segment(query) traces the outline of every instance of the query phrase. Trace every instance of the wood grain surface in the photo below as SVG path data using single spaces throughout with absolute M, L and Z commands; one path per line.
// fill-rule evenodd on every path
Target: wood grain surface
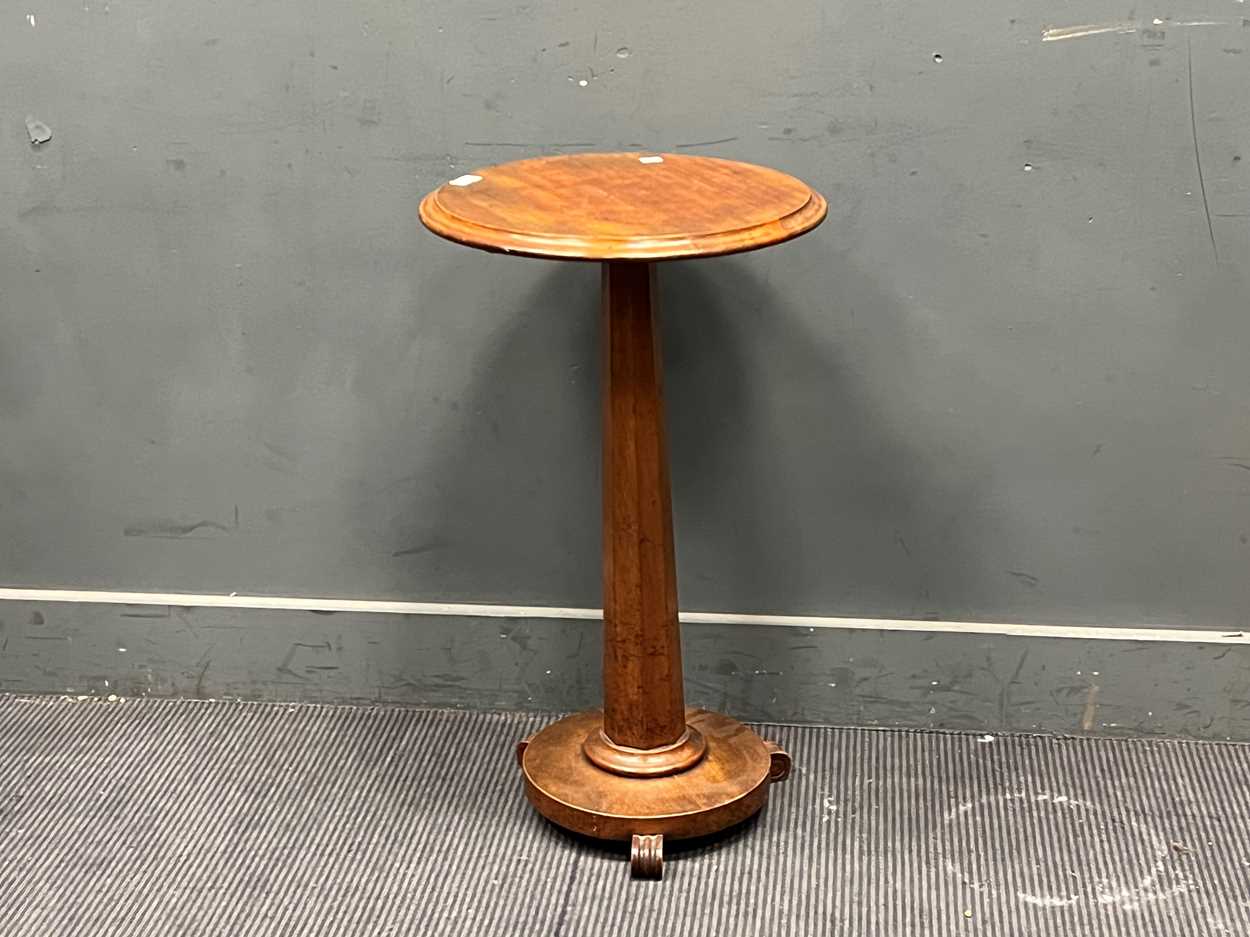
M 565 828 L 600 839 L 627 840 L 637 833 L 683 838 L 711 834 L 748 818 L 767 801 L 771 758 L 767 744 L 748 727 L 726 715 L 692 708 L 684 718 L 707 739 L 707 754 L 693 768 L 665 777 L 627 777 L 603 771 L 585 757 L 580 742 L 603 725 L 600 712 L 577 713 L 544 728 L 529 740 L 520 759 L 528 798 L 540 813 Z
M 517 747 L 529 800 L 545 816 L 565 828 L 605 839 L 629 839 L 636 835 L 698 836 L 723 829 L 757 812 L 766 800 L 770 777 L 783 778 L 789 767 L 788 756 L 727 715 L 685 709 L 656 291 L 656 260 L 727 253 L 778 243 L 811 229 L 825 217 L 826 202 L 805 183 L 772 169 L 704 157 L 615 153 L 551 157 L 505 164 L 457 177 L 426 197 L 419 208 L 423 222 L 439 235 L 480 248 L 538 256 L 602 261 L 603 439 L 604 709 L 563 718 Z M 635 862 L 635 871 L 655 875 L 662 866 L 662 840 L 655 839 Z
M 826 215 L 826 200 L 800 179 L 763 166 L 702 156 L 628 153 L 590 153 L 534 158 L 478 169 L 441 186 L 422 201 L 419 216 L 430 230 L 449 239 L 483 249 L 550 258 L 602 260 L 654 260 L 715 255 L 754 249 L 789 240 L 817 226 Z
M 637 749 L 652 749 L 676 743 L 685 730 L 681 653 L 669 475 L 662 392 L 662 364 L 656 318 L 654 264 L 604 263 L 602 269 L 604 670 L 605 733 L 613 743 Z

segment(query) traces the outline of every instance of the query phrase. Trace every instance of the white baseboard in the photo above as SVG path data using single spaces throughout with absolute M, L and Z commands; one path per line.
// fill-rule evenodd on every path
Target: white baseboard
M 44 602 L 250 609 L 481 618 L 602 620 L 601 609 L 471 603 L 450 603 L 227 594 L 160 593 L 99 590 L 0 588 L 0 601 Z M 685 611 L 680 613 L 681 621 L 689 623 L 842 630 L 974 634 L 1045 638 L 1215 644 L 1250 644 L 1250 633 L 1234 629 L 1184 629 L 1155 626 L 1122 626 L 917 620 Z

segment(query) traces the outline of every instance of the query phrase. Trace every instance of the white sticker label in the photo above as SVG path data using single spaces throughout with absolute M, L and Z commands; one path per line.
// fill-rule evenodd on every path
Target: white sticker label
M 481 176 L 473 174 L 465 174 L 449 181 L 449 185 L 460 187 L 468 186 L 476 183 L 482 180 Z
M 644 156 L 639 158 L 639 162 L 643 164 L 654 164 L 663 163 L 664 161 L 663 156 Z

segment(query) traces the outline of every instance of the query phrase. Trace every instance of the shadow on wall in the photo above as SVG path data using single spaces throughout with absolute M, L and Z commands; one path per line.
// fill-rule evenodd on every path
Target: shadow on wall
M 495 304 L 479 317 L 494 324 L 466 365 L 469 371 L 456 403 L 428 444 L 436 450 L 430 466 L 396 520 L 394 543 L 414 545 L 394 552 L 399 592 L 415 593 L 424 600 L 597 607 L 600 600 L 599 387 L 598 330 L 599 272 L 595 264 L 471 257 L 473 275 L 498 278 L 477 300 Z M 438 297 L 466 272 L 454 263 L 444 273 L 450 284 L 433 281 L 424 292 Z M 532 285 L 510 295 L 518 283 Z
M 839 285 L 804 309 L 789 305 L 765 279 L 757 259 L 739 257 L 662 265 L 660 274 L 669 434 L 682 608 L 714 611 L 840 615 L 892 613 L 902 617 L 934 617 L 961 599 L 960 573 L 969 558 L 949 532 L 970 499 L 971 485 L 941 482 L 953 474 L 925 464 L 916 447 L 896 434 L 876 401 L 894 378 L 866 373 L 864 360 L 886 361 L 902 375 L 907 369 L 901 307 L 852 268 L 831 270 L 821 281 Z M 530 293 L 500 304 L 493 336 L 440 440 L 438 459 L 424 486 L 431 493 L 407 515 L 424 530 L 416 540 L 435 544 L 422 577 L 431 587 L 427 598 L 597 607 L 600 601 L 599 380 L 598 271 L 591 264 L 551 263 Z M 896 417 L 900 387 L 893 387 Z
M 746 257 L 676 265 L 664 271 L 666 391 L 683 608 L 714 611 L 935 618 L 952 603 L 961 605 L 968 555 L 951 534 L 957 517 L 970 507 L 971 485 L 943 483 L 951 472 L 926 465 L 917 440 L 902 439 L 895 428 L 908 367 L 902 306 L 835 254 L 820 281 L 829 291 L 801 309 L 787 303 Z M 871 363 L 889 361 L 891 374 L 871 374 Z

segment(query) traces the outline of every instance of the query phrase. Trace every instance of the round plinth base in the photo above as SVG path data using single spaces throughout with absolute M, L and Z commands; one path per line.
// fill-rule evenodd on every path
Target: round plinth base
M 519 754 L 527 798 L 544 817 L 571 831 L 606 840 L 630 841 L 635 834 L 659 834 L 675 839 L 707 835 L 741 822 L 761 809 L 766 802 L 769 782 L 784 777 L 777 760 L 780 756 L 788 769 L 788 757 L 736 720 L 718 713 L 690 708 L 686 722 L 706 740 L 706 754 L 691 767 L 678 773 L 652 777 L 631 777 L 602 769 L 588 758 L 582 746 L 588 736 L 602 727 L 601 711 L 582 712 L 549 725 L 523 744 Z

